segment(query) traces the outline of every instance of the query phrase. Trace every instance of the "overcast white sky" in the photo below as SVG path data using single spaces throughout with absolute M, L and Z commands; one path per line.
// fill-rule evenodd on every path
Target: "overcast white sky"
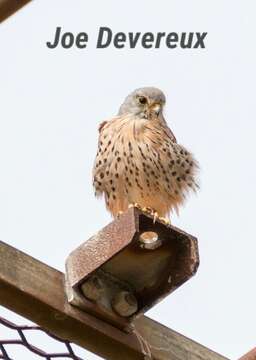
M 91 184 L 91 170 L 97 146 L 97 129 L 99 122 L 115 114 L 123 98 L 136 87 L 151 85 L 161 88 L 167 96 L 166 117 L 179 142 L 194 152 L 201 165 L 201 190 L 197 198 L 192 196 L 178 217 L 173 217 L 173 224 L 199 237 L 201 264 L 196 276 L 146 315 L 232 359 L 236 359 L 256 345 L 255 328 L 255 305 L 256 301 L 255 280 L 255 186 L 256 176 L 255 155 L 256 151 L 255 90 L 255 1 L 216 0 L 166 1 L 128 1 L 120 3 L 113 0 L 87 2 L 80 0 L 35 0 L 21 11 L 0 25 L 0 97 L 1 101 L 0 114 L 0 239 L 63 271 L 65 259 L 71 251 L 110 221 L 102 201 L 95 200 Z M 114 32 L 123 31 L 208 32 L 205 50 L 159 49 L 95 49 L 95 40 L 99 26 L 110 26 Z M 63 30 L 75 33 L 84 31 L 89 33 L 88 49 L 47 49 L 45 42 L 52 39 L 57 26 L 62 26 Z M 95 359 L 95 355 L 86 355 L 86 359 Z M 28 354 L 17 359 L 30 359 Z

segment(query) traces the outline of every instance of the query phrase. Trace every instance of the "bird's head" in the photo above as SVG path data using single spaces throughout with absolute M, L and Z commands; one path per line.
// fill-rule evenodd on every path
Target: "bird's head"
M 156 88 L 152 87 L 146 87 L 140 88 L 135 90 L 125 98 L 125 99 L 119 110 L 118 115 L 129 114 L 135 115 L 136 117 L 144 119 L 154 119 L 162 117 L 162 113 L 165 102 L 165 96 L 162 91 Z

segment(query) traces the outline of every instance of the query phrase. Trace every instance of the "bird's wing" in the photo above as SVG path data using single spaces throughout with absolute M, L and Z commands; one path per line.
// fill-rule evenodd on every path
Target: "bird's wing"
M 100 133 L 103 128 L 108 122 L 109 121 L 104 120 L 106 121 L 101 122 L 98 128 L 98 130 Z
M 114 119 L 109 119 L 111 120 L 101 122 L 98 129 L 99 133 L 97 154 L 95 160 L 93 168 L 93 184 L 95 191 L 96 196 L 101 195 L 105 190 L 106 177 L 108 176 L 108 169 L 109 165 L 108 161 L 108 157 L 110 145 L 111 131 L 108 130 L 109 127 L 111 127 L 111 121 Z
M 168 127 L 166 127 L 167 133 L 169 138 L 170 138 L 172 142 L 177 143 L 177 140 L 171 129 Z
M 103 154 L 103 148 L 104 140 L 102 135 L 102 131 L 104 127 L 107 123 L 107 121 L 102 121 L 104 122 L 101 122 L 98 128 L 99 133 L 98 142 L 98 147 L 96 157 L 94 163 L 92 175 L 93 175 L 93 186 L 95 190 L 95 195 L 98 196 L 102 195 L 104 187 L 103 188 L 101 178 L 103 173 L 104 176 L 106 169 L 106 164 L 104 163 Z

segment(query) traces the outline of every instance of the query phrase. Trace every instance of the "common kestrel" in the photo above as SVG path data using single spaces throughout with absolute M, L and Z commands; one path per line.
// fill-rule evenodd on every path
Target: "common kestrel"
M 176 138 L 168 127 L 163 115 L 163 108 L 165 104 L 165 97 L 162 91 L 153 87 L 138 88 L 127 96 L 119 110 L 118 115 L 109 120 L 102 123 L 99 128 L 99 135 L 98 150 L 93 171 L 93 182 L 96 196 L 104 194 L 107 208 L 114 217 L 127 210 L 130 204 L 136 204 L 145 210 L 152 211 L 155 216 L 168 217 L 172 210 L 178 211 L 178 207 L 183 203 L 190 190 L 194 190 L 198 188 L 196 177 L 198 166 L 192 154 L 181 145 L 177 143 Z

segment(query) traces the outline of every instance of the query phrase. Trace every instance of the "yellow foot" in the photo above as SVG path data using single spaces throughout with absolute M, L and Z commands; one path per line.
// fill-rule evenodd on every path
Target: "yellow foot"
M 159 217 L 159 220 L 165 224 L 166 225 L 171 225 L 171 223 L 170 219 L 163 217 Z
M 143 209 L 142 207 L 142 211 L 143 211 L 151 215 L 152 217 L 153 215 L 153 223 L 155 223 L 158 218 L 159 220 L 159 216 L 157 212 L 158 211 L 156 211 L 152 208 L 148 207 L 144 207 Z
M 151 215 L 154 215 L 155 212 L 157 212 L 153 209 L 149 207 L 143 207 L 142 210 L 143 211 Z
M 157 220 L 165 224 L 166 225 L 170 225 L 171 223 L 171 222 L 168 218 L 162 217 L 159 216 L 157 211 L 152 208 L 148 207 L 144 207 L 143 209 L 142 207 L 142 211 L 143 211 L 151 215 L 152 217 L 153 215 L 153 222 L 154 224 Z
M 132 203 L 128 205 L 128 208 L 137 208 L 141 210 L 142 209 L 140 205 L 137 203 Z

